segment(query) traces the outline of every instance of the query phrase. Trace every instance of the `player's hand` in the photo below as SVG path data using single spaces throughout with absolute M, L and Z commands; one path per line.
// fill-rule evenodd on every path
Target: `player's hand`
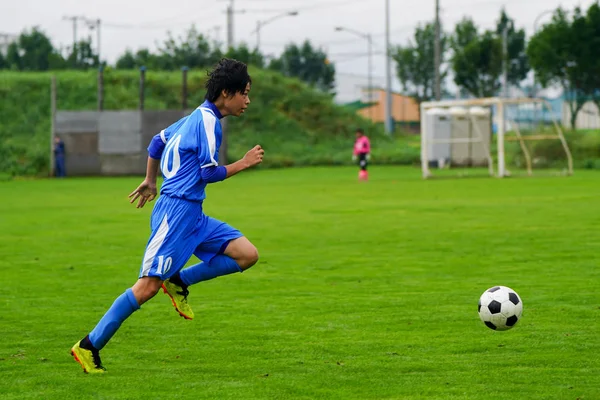
M 139 198 L 136 208 L 142 208 L 146 203 L 155 199 L 157 192 L 156 183 L 146 180 L 144 180 L 129 196 L 130 200 L 130 204 L 132 204 Z
M 357 156 L 355 155 L 352 156 L 352 161 L 356 161 L 357 160 Z
M 264 154 L 264 149 L 259 145 L 257 145 L 247 152 L 243 158 L 246 163 L 248 167 L 251 167 L 259 164 L 262 163 Z
M 369 161 L 370 161 L 371 157 L 370 153 L 366 155 L 366 160 Z

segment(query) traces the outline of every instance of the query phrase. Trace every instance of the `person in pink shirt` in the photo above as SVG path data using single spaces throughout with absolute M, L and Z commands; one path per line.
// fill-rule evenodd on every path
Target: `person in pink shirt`
M 356 140 L 354 145 L 353 158 L 354 161 L 358 160 L 360 168 L 359 175 L 359 180 L 368 180 L 367 164 L 370 159 L 370 141 L 361 128 L 357 128 L 356 133 Z

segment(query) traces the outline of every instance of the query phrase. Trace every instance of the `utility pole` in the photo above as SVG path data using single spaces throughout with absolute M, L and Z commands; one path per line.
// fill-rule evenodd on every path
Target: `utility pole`
M 507 44 L 508 38 L 508 22 L 503 30 L 503 97 L 508 99 L 508 42 Z
M 234 5 L 234 0 L 230 0 L 230 4 L 227 8 L 227 45 L 228 49 L 234 46 L 234 29 L 233 25 L 234 23 L 233 19 L 234 11 L 233 9 Z
M 228 123 L 227 118 L 223 118 L 221 122 L 222 130 L 222 136 L 221 145 L 219 151 L 219 163 L 222 165 L 226 165 L 228 160 L 227 161 L 228 151 Z M 226 52 L 234 46 L 234 37 L 233 33 L 234 29 L 233 23 L 234 24 L 233 18 L 234 12 L 234 0 L 230 0 L 230 2 L 227 8 L 227 47 L 225 51 Z
M 372 122 L 373 120 L 373 96 L 372 73 L 373 70 L 372 65 L 372 37 L 371 33 L 367 33 L 368 49 L 368 88 L 369 110 L 369 115 Z
M 392 105 L 391 82 L 391 65 L 390 42 L 390 0 L 385 0 L 385 14 L 386 22 L 385 20 L 386 52 L 386 93 L 385 116 L 385 130 L 388 135 L 391 135 L 393 131 L 392 114 Z
M 441 53 L 441 34 L 440 30 L 439 9 L 439 0 L 435 0 L 435 34 L 434 57 L 434 67 L 435 85 L 434 89 L 436 101 L 440 101 L 441 97 L 441 79 L 440 75 Z
M 256 41 L 256 48 L 257 52 L 259 51 L 260 47 L 260 32 L 262 24 L 262 23 L 259 19 L 256 23 L 256 29 L 255 29 L 257 37 Z
M 96 23 L 97 43 L 97 50 L 98 62 L 101 66 L 101 35 L 100 28 L 101 20 L 97 18 Z
M 73 54 L 76 50 L 77 42 L 77 21 L 83 17 L 75 16 L 63 16 L 63 20 L 68 20 L 72 21 L 73 27 L 73 43 L 72 50 Z
M 97 46 L 96 50 L 99 64 L 101 64 L 100 50 L 101 36 L 100 28 L 101 20 L 99 19 L 94 20 L 90 19 L 86 19 L 87 24 L 90 30 L 96 30 L 96 34 Z

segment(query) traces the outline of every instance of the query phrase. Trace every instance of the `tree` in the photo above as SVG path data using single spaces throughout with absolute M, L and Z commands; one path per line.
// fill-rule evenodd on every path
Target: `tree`
M 0 53 L 0 70 L 5 69 L 8 67 L 8 63 L 7 63 L 5 58 L 1 51 Z
M 300 47 L 295 44 L 287 45 L 284 51 L 280 57 L 271 61 L 269 68 L 283 73 L 284 75 L 297 77 L 303 81 L 318 88 L 323 91 L 327 92 L 331 92 L 335 85 L 335 68 L 328 60 L 326 55 L 322 50 L 313 48 L 310 41 L 306 40 Z
M 7 50 L 6 57 L 3 57 L 2 64 L 4 68 L 8 68 L 20 71 L 44 71 L 64 67 L 64 60 L 53 46 L 49 38 L 38 27 L 34 27 L 29 31 L 24 31 L 19 35 L 18 39 L 10 44 Z
M 452 49 L 456 52 L 464 48 L 472 42 L 477 40 L 479 35 L 477 26 L 474 23 L 472 19 L 466 17 L 456 25 L 455 29 L 455 33 L 451 40 L 451 45 Z
M 29 32 L 25 31 L 21 33 L 17 41 L 20 53 L 21 67 L 22 70 L 40 71 L 45 71 L 49 69 L 50 56 L 54 53 L 54 48 L 49 38 L 41 31 L 36 26 Z
M 211 47 L 206 37 L 197 31 L 196 27 L 193 24 L 190 29 L 186 32 L 185 36 L 175 40 L 169 32 L 169 38 L 164 42 L 163 47 L 159 49 L 157 62 L 160 64 L 160 69 L 176 70 L 184 66 L 191 68 L 200 67 L 204 67 L 215 62 L 211 56 Z
M 256 48 L 251 51 L 245 43 L 243 43 L 237 47 L 233 47 L 229 49 L 225 56 L 229 58 L 232 58 L 247 64 L 252 64 L 258 67 L 264 67 L 265 63 L 264 56 Z
M 138 50 L 135 54 L 129 49 L 117 59 L 115 66 L 116 69 L 138 69 L 143 66 L 153 70 L 172 70 L 175 68 L 167 57 L 151 53 L 146 47 Z
M 137 60 L 135 56 L 132 52 L 131 50 L 127 49 L 126 52 L 117 59 L 115 66 L 116 69 L 135 69 L 137 65 Z
M 434 57 L 435 35 L 435 24 L 429 23 L 424 26 L 418 26 L 415 31 L 414 36 L 414 42 L 410 41 L 406 47 L 399 46 L 392 50 L 392 57 L 397 63 L 396 68 L 398 77 L 405 91 L 419 103 L 433 99 L 435 95 L 435 72 Z M 442 35 L 440 43 L 441 54 L 445 53 L 447 41 L 446 35 Z M 447 70 L 441 70 L 440 76 L 442 83 L 445 79 L 447 74 Z
M 474 97 L 491 97 L 497 94 L 501 86 L 500 79 L 502 68 L 502 44 L 495 34 L 489 31 L 480 36 L 473 30 L 475 26 L 471 20 L 463 20 L 456 28 L 453 42 L 454 54 L 452 61 L 455 83 L 462 89 Z
M 589 18 L 583 15 L 579 8 L 575 9 L 571 20 L 566 11 L 560 8 L 555 11 L 551 22 L 547 24 L 532 37 L 527 48 L 529 58 L 537 78 L 544 86 L 554 84 L 561 86 L 567 103 L 571 112 L 571 127 L 575 129 L 577 116 L 589 96 L 597 91 L 599 81 L 597 77 L 600 71 L 596 68 L 600 65 L 596 55 L 598 42 L 593 36 L 599 29 L 595 26 L 590 26 L 597 21 L 596 13 L 598 9 L 594 7 Z
M 133 51 L 128 49 L 124 54 L 119 57 L 115 65 L 116 69 L 132 69 L 144 66 L 150 69 L 159 70 L 177 70 L 185 66 L 191 68 L 202 68 L 216 63 L 223 55 L 216 43 L 212 47 L 206 37 L 198 32 L 193 24 L 190 29 L 182 36 L 176 39 L 169 32 L 168 39 L 166 39 L 156 53 L 150 52 L 147 48 L 143 48 L 134 53 Z
M 66 64 L 71 68 L 76 69 L 86 69 L 100 66 L 98 55 L 94 51 L 91 44 L 91 39 L 85 39 L 77 42 L 69 55 L 66 60 Z
M 600 50 L 600 4 L 597 1 L 588 8 L 586 15 L 586 23 L 587 27 L 586 32 L 587 35 L 586 42 L 591 55 L 596 54 L 599 48 Z M 586 58 L 590 61 L 589 70 L 591 80 L 587 86 L 587 91 L 600 111 L 600 57 L 596 56 Z
M 9 44 L 7 50 L 6 59 L 7 67 L 10 69 L 19 71 L 23 69 L 23 65 L 22 60 L 21 53 L 17 42 L 13 42 Z
M 52 54 L 49 55 L 48 63 L 50 71 L 51 70 L 55 70 L 66 69 L 68 66 L 67 62 L 64 58 L 59 50 L 55 50 Z
M 454 54 L 452 60 L 455 83 L 468 93 L 476 97 L 489 97 L 497 95 L 501 87 L 501 77 L 503 70 L 504 55 L 503 50 L 503 33 L 506 26 L 507 30 L 507 67 L 508 82 L 518 86 L 526 77 L 530 69 L 525 48 L 525 33 L 523 29 L 517 30 L 514 25 L 514 21 L 502 10 L 495 31 L 486 31 L 480 34 L 477 27 L 471 19 L 465 18 L 455 26 L 455 33 L 451 43 Z

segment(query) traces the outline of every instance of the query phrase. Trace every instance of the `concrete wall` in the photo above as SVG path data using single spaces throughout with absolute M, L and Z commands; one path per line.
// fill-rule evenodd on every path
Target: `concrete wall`
M 54 128 L 54 134 L 64 140 L 66 152 L 66 168 L 68 176 L 123 175 L 141 175 L 145 174 L 148 144 L 153 136 L 187 114 L 189 112 L 176 110 L 164 111 L 57 111 Z

